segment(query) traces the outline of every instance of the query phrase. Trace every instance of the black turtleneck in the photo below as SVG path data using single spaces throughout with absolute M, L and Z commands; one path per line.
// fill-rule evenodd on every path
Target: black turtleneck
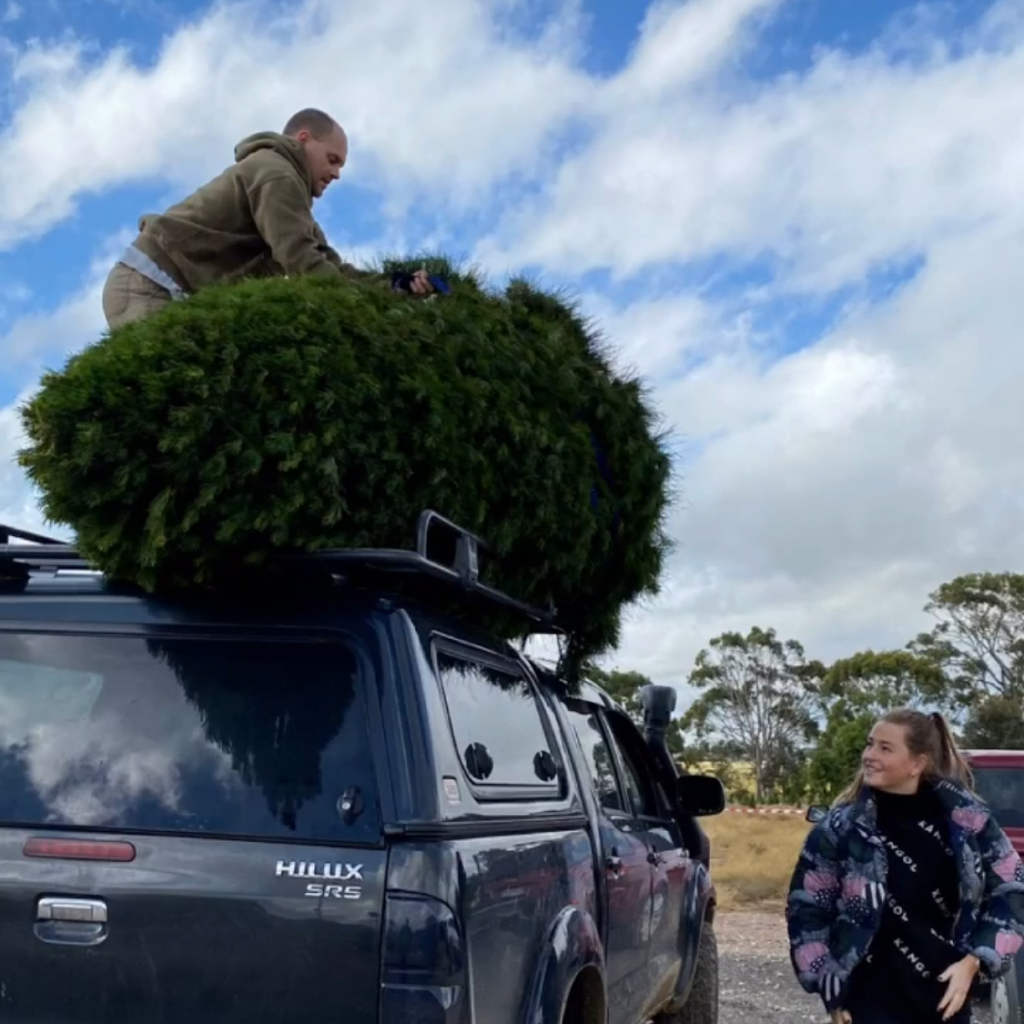
M 854 993 L 874 1003 L 879 997 L 915 1021 L 928 1022 L 941 1020 L 937 1007 L 947 987 L 937 977 L 958 958 L 952 942 L 953 925 L 959 908 L 958 879 L 954 855 L 950 846 L 948 813 L 930 785 L 924 783 L 915 795 L 898 795 L 873 790 L 878 813 L 877 826 L 888 857 L 887 903 L 879 929 L 864 963 L 855 971 L 851 986 Z

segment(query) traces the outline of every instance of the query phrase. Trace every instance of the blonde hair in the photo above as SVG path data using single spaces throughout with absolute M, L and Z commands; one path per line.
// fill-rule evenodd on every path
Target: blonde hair
M 928 760 L 925 776 L 929 778 L 942 778 L 954 781 L 969 789 L 973 788 L 973 773 L 957 746 L 945 718 L 938 712 L 928 713 L 905 708 L 886 712 L 878 721 L 903 727 L 907 748 L 913 756 L 925 756 Z M 850 785 L 835 799 L 835 805 L 854 802 L 865 783 L 864 772 L 861 766 Z

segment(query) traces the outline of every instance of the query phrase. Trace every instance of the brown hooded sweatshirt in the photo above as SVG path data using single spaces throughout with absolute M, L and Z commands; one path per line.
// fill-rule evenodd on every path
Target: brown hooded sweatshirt
M 252 277 L 312 274 L 334 277 L 363 275 L 339 257 L 312 216 L 312 182 L 303 146 L 285 135 L 265 131 L 245 138 L 235 149 L 235 164 L 161 215 L 143 215 L 134 245 L 168 274 L 187 292 L 193 292 L 206 285 Z

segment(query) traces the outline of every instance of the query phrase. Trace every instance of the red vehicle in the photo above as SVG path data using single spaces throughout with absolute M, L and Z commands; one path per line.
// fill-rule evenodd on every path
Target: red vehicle
M 1024 751 L 1000 750 L 973 750 L 964 752 L 975 776 L 975 790 L 989 806 L 996 820 L 1012 842 L 1019 855 L 1024 856 Z M 993 1024 L 1024 1024 L 1024 954 L 1020 954 L 1014 970 L 991 986 L 990 996 Z
M 1024 750 L 972 750 L 965 753 L 975 775 L 975 790 L 990 807 L 997 821 L 1011 841 L 1019 855 L 1024 856 Z

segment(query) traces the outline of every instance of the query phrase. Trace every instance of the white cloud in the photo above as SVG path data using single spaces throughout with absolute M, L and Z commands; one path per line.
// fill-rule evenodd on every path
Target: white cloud
M 620 104 L 628 108 L 639 108 L 677 94 L 680 89 L 718 71 L 727 60 L 735 57 L 743 42 L 752 42 L 751 16 L 770 14 L 783 0 L 692 0 L 684 4 L 659 0 L 648 8 L 629 65 L 613 81 L 613 87 L 603 102 L 612 107 Z
M 1019 112 L 1024 104 L 1024 30 L 1003 32 L 996 49 L 986 36 L 960 57 L 940 53 L 921 65 L 897 61 L 880 48 L 854 58 L 825 50 L 807 73 L 755 86 L 750 83 L 695 88 L 685 79 L 650 103 L 644 90 L 611 90 L 617 102 L 590 145 L 562 165 L 541 201 L 511 213 L 499 234 L 480 246 L 482 259 L 536 262 L 570 273 L 608 266 L 618 274 L 636 274 L 655 263 L 691 260 L 724 253 L 743 260 L 768 255 L 790 269 L 796 287 L 829 288 L 860 279 L 871 268 L 914 256 L 931 245 L 1024 208 L 1018 184 L 1024 174 L 1024 137 L 1019 130 Z M 665 58 L 641 46 L 620 82 L 646 81 L 649 62 L 660 68 Z
M 168 37 L 154 66 L 144 66 L 125 48 L 98 55 L 81 42 L 22 49 L 14 62 L 14 81 L 23 101 L 0 139 L 0 248 L 51 228 L 72 213 L 79 198 L 121 185 L 160 179 L 184 188 L 221 169 L 244 134 L 279 127 L 296 109 L 313 104 L 329 110 L 345 124 L 352 140 L 351 176 L 381 185 L 399 207 L 426 191 L 428 203 L 471 202 L 497 178 L 535 170 L 543 159 L 550 133 L 586 101 L 585 79 L 557 52 L 560 22 L 539 45 L 520 40 L 502 26 L 502 7 L 466 0 L 454 0 L 418 7 L 396 0 L 362 4 L 307 0 L 284 13 L 259 2 L 222 4 Z M 53 153 L 54 138 L 75 139 L 73 170 Z
M 118 254 L 132 238 L 132 232 L 126 228 L 104 241 L 91 261 L 79 290 L 53 309 L 35 309 L 18 318 L 0 339 L 0 366 L 12 377 L 22 378 L 26 370 L 37 370 L 43 367 L 57 368 L 69 354 L 98 339 L 106 327 L 101 300 L 105 279 Z
M 713 309 L 697 295 L 690 293 L 670 293 L 620 309 L 598 293 L 587 293 L 580 300 L 581 311 L 590 318 L 613 347 L 618 365 L 650 379 L 675 370 L 688 353 L 696 358 L 718 344 L 726 327 Z
M 95 340 L 105 326 L 101 305 L 102 281 L 90 286 L 52 312 L 32 313 L 18 320 L 0 343 L 0 352 L 7 367 L 24 362 L 36 356 L 65 355 L 89 341 Z
M 19 406 L 30 396 L 28 391 L 8 406 L 0 409 L 0 523 L 36 532 L 47 532 L 34 489 L 30 487 L 16 460 L 17 451 L 24 445 L 25 440 L 18 411 Z
M 712 360 L 660 393 L 663 406 L 683 433 L 705 437 L 705 446 L 682 480 L 686 507 L 678 511 L 673 530 L 682 542 L 664 598 L 633 617 L 617 660 L 681 682 L 698 647 L 722 630 L 769 624 L 806 642 L 815 656 L 830 658 L 857 647 L 902 645 L 928 624 L 921 610 L 929 591 L 946 579 L 970 571 L 1024 570 L 1024 461 L 1018 440 L 1024 433 L 1024 408 L 1018 398 L 1024 363 L 1019 337 L 1024 308 L 1018 268 L 1024 264 L 1024 224 L 989 227 L 933 247 L 924 273 L 885 306 L 858 313 L 814 347 L 764 367 L 754 351 Z
M 697 649 L 722 629 L 772 625 L 826 659 L 859 647 L 901 644 L 927 623 L 920 610 L 931 587 L 963 571 L 1024 565 L 1024 459 L 1021 455 L 1024 295 L 1018 280 L 1024 263 L 1024 133 L 1024 23 L 1018 2 L 997 3 L 981 25 L 950 46 L 939 34 L 942 20 L 904 21 L 858 57 L 822 49 L 807 71 L 763 82 L 744 76 L 760 27 L 785 0 L 694 0 L 652 8 L 622 74 L 601 78 L 582 73 L 578 45 L 566 43 L 578 9 L 569 2 L 539 43 L 507 30 L 508 6 L 449 0 L 421 9 L 390 0 L 362 6 L 307 0 L 289 22 L 251 5 L 220 7 L 170 37 L 154 66 L 144 68 L 126 52 L 99 55 L 71 46 L 19 52 L 18 113 L 0 139 L 0 246 L 53 228 L 89 193 L 153 178 L 180 190 L 222 167 L 235 141 L 312 102 L 338 113 L 353 135 L 353 176 L 392 195 L 395 218 L 408 200 L 464 209 L 500 197 L 507 216 L 476 253 L 495 273 L 526 259 L 567 277 L 606 267 L 617 279 L 638 274 L 647 296 L 624 309 L 589 291 L 582 303 L 604 326 L 622 361 L 656 378 L 662 410 L 687 444 L 674 530 L 681 542 L 662 598 L 634 611 L 616 662 L 682 683 Z M 0 353 L 18 372 L 94 337 L 101 325 L 96 278 L 62 308 L 18 322 L 0 341 Z M 837 325 L 795 353 L 758 318 L 781 300 L 843 285 L 855 294 Z M 916 280 L 887 296 L 871 298 L 865 275 L 910 259 L 923 263 Z M 1 515 L 26 513 L 31 504 L 17 475 L 0 468 Z M 769 269 L 756 289 L 731 288 L 720 268 L 751 260 Z M 74 176 L 45 156 L 58 125 L 77 139 Z M 507 184 L 521 175 L 540 184 L 536 202 L 507 202 Z M 569 123 L 592 132 L 562 156 L 556 144 Z M 11 409 L 0 413 L 0 438 L 16 428 Z M 394 239 L 410 237 L 401 219 L 382 230 Z
M 123 231 L 104 241 L 90 265 L 78 291 L 52 310 L 33 310 L 20 317 L 0 339 L 0 369 L 8 383 L 30 381 L 10 404 L 0 409 L 0 522 L 36 532 L 53 533 L 53 528 L 44 522 L 36 494 L 16 462 L 17 451 L 26 443 L 18 410 L 33 394 L 40 372 L 46 368 L 58 368 L 69 354 L 98 339 L 105 326 L 101 302 L 103 282 L 118 249 L 123 248 L 128 232 Z M 67 528 L 60 527 L 60 536 L 68 536 Z

